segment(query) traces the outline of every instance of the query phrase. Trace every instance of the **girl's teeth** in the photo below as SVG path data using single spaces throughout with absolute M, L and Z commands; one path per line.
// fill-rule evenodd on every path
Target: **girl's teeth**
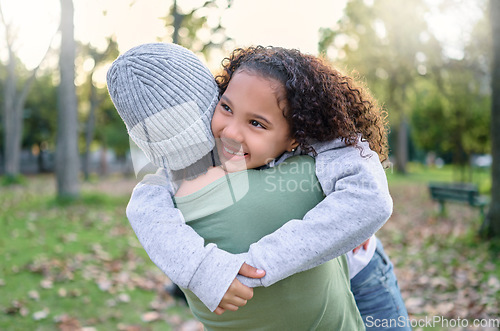
M 231 150 L 230 150 L 224 146 L 224 150 L 230 154 L 240 156 L 244 156 L 244 153 L 236 152 L 235 152 Z

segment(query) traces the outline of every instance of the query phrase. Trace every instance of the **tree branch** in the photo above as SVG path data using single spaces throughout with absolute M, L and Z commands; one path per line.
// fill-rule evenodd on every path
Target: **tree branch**
M 24 85 L 22 90 L 20 94 L 16 99 L 16 103 L 15 105 L 16 109 L 20 109 L 19 110 L 23 108 L 27 97 L 35 79 L 36 75 L 37 72 L 41 65 L 47 57 L 47 56 L 52 48 L 52 44 L 55 37 L 59 31 L 60 29 L 60 25 L 57 30 L 54 33 L 51 38 L 46 51 L 38 65 L 31 71 L 30 77 L 29 77 Z

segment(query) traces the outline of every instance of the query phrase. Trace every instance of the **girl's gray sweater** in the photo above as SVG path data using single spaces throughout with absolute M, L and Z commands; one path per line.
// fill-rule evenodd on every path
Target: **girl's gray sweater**
M 295 273 L 312 268 L 348 252 L 366 240 L 385 223 L 392 213 L 392 199 L 389 193 L 386 176 L 377 154 L 370 149 L 367 142 L 358 141 L 357 147 L 347 146 L 340 140 L 331 142 L 313 144 L 316 153 L 316 173 L 326 198 L 304 216 L 303 220 L 292 220 L 276 231 L 251 245 L 247 253 L 235 255 L 219 249 L 213 244 L 204 245 L 204 241 L 185 221 L 179 210 L 174 207 L 172 199 L 173 190 L 164 170 L 148 176 L 135 187 L 127 208 L 127 216 L 139 240 L 153 262 L 175 283 L 182 287 L 190 289 L 213 312 L 235 277 L 249 287 L 268 286 Z M 261 279 L 253 279 L 237 275 L 243 262 L 266 271 L 266 275 Z M 291 155 L 283 155 L 280 161 Z

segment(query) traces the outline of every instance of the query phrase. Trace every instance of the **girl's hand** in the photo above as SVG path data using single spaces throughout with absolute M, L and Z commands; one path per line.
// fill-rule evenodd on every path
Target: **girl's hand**
M 220 315 L 225 312 L 225 310 L 235 311 L 239 309 L 239 307 L 246 305 L 247 301 L 253 297 L 253 289 L 244 285 L 238 280 L 235 278 L 226 292 L 218 306 L 214 312 L 218 315 Z
M 225 312 L 225 310 L 236 311 L 240 307 L 246 305 L 247 301 L 253 297 L 253 289 L 244 285 L 238 280 L 235 278 L 220 302 L 218 307 L 214 311 L 218 316 Z M 262 278 L 265 274 L 264 270 L 257 269 L 245 263 L 244 263 L 240 269 L 239 272 L 240 275 L 252 278 Z
M 243 263 L 243 264 L 238 273 L 239 274 L 246 277 L 253 278 L 261 278 L 265 276 L 265 271 L 254 267 L 247 264 L 248 263 Z
M 364 242 L 359 246 L 353 249 L 353 254 L 356 254 L 362 247 L 366 251 L 369 245 L 370 238 Z

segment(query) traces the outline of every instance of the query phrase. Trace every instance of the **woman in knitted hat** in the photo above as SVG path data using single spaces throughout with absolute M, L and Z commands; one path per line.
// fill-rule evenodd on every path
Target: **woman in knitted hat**
M 265 266 L 264 269 L 268 270 L 268 268 L 273 269 L 273 265 L 265 263 L 269 261 L 273 262 L 273 257 L 277 264 L 282 271 L 271 277 L 267 277 L 270 275 L 268 271 L 267 275 L 261 280 L 257 279 L 256 281 L 261 282 L 265 285 L 271 284 L 289 275 L 299 271 L 304 270 L 311 268 L 331 259 L 338 251 L 336 250 L 340 249 L 342 250 L 346 248 L 339 247 L 340 245 L 331 242 L 337 239 L 326 238 L 326 240 L 322 239 L 322 243 L 320 244 L 317 243 L 313 244 L 310 242 L 302 244 L 301 245 L 300 241 L 297 242 L 286 240 L 293 238 L 302 240 L 308 237 L 305 233 L 296 234 L 298 233 L 293 230 L 295 229 L 300 229 L 315 235 L 320 235 L 322 236 L 326 234 L 329 236 L 335 237 L 338 233 L 332 232 L 331 233 L 332 227 L 341 230 L 340 237 L 344 235 L 344 239 L 350 240 L 359 243 L 358 239 L 354 238 L 352 232 L 358 232 L 357 235 L 360 235 L 360 231 L 364 236 L 369 237 L 371 232 L 369 231 L 374 231 L 380 222 L 383 223 L 388 216 L 377 206 L 375 216 L 373 213 L 369 216 L 378 220 L 375 221 L 366 219 L 366 215 L 357 215 L 353 210 L 349 210 L 354 214 L 352 219 L 350 214 L 344 214 L 339 212 L 339 206 L 342 206 L 342 204 L 337 204 L 329 199 L 329 201 L 325 200 L 320 204 L 324 210 L 319 213 L 312 212 L 319 207 L 313 209 L 306 217 L 309 224 L 301 224 L 293 221 L 286 225 L 282 228 L 277 231 L 270 236 L 264 237 L 267 239 L 267 243 L 263 240 L 256 244 L 251 246 L 250 249 L 249 254 L 243 255 L 246 261 L 252 264 L 257 263 L 258 266 L 262 261 L 261 265 Z M 153 260 L 157 263 L 159 267 L 166 272 L 172 280 L 176 281 L 175 278 L 182 279 L 183 276 L 180 272 L 176 273 L 174 269 L 179 266 L 184 267 L 186 264 L 189 265 L 189 263 L 185 261 L 181 265 L 177 265 L 173 266 L 169 264 L 168 267 L 165 262 L 165 259 L 174 259 L 179 256 L 183 255 L 186 256 L 186 255 L 193 256 L 195 260 L 201 258 L 200 262 L 197 264 L 197 268 L 192 275 L 191 280 L 190 278 L 184 287 L 190 288 L 194 291 L 198 290 L 204 286 L 207 286 L 208 284 L 212 284 L 214 279 L 209 277 L 217 277 L 224 276 L 223 272 L 219 272 L 220 270 L 215 274 L 206 273 L 207 268 L 210 268 L 210 264 L 213 263 L 218 266 L 227 266 L 231 264 L 231 263 L 235 263 L 234 256 L 229 255 L 210 244 L 200 250 L 205 250 L 206 253 L 200 256 L 196 256 L 196 254 L 189 254 L 189 250 L 194 253 L 194 251 L 200 249 L 193 246 L 189 247 L 182 246 L 185 244 L 181 242 L 179 247 L 187 249 L 183 252 L 181 248 L 175 253 L 171 253 L 176 249 L 171 247 L 171 243 L 165 243 L 166 250 L 162 252 L 158 251 L 162 249 L 156 249 L 153 255 L 161 254 L 163 257 L 156 258 L 150 254 L 153 250 L 148 250 L 147 246 L 151 247 L 154 243 L 155 238 L 159 239 L 163 235 L 161 234 L 167 234 L 169 238 L 173 238 L 174 234 L 170 229 L 167 233 L 163 230 L 169 227 L 167 224 L 162 231 L 162 226 L 158 226 L 154 227 L 155 231 L 150 231 L 152 227 L 149 225 L 144 223 L 145 219 L 143 213 L 139 218 L 134 217 L 139 210 L 144 211 L 144 206 L 137 208 L 137 202 L 142 203 L 151 198 L 155 198 L 156 193 L 164 192 L 165 187 L 158 184 L 156 181 L 152 187 L 146 188 L 144 184 L 140 185 L 134 190 L 134 194 L 127 210 L 127 213 L 132 224 L 141 241 Z M 338 185 L 338 183 L 342 182 L 349 183 L 347 179 L 351 178 L 352 179 L 356 178 L 357 176 L 361 176 L 360 179 L 370 181 L 366 184 L 368 185 L 372 184 L 377 186 L 375 192 L 367 192 L 371 190 L 363 190 L 367 188 L 356 188 L 364 192 L 362 193 L 370 196 L 369 199 L 375 197 L 379 199 L 377 201 L 382 203 L 381 207 L 385 205 L 389 206 L 384 200 L 390 201 L 390 198 L 386 189 L 384 191 L 384 185 L 385 177 L 382 170 L 383 179 L 379 172 L 381 172 L 376 169 L 381 169 L 380 164 L 377 168 L 376 163 L 366 161 L 360 162 L 364 160 L 376 159 L 374 158 L 365 157 L 374 154 L 375 156 L 376 154 L 372 152 L 367 144 L 356 140 L 347 143 L 343 141 L 339 141 L 338 143 L 316 144 L 314 147 L 319 154 L 317 159 L 316 168 L 316 172 L 321 182 L 323 176 L 322 186 L 325 188 L 325 184 L 335 184 L 337 181 L 338 188 L 332 187 L 328 188 L 328 185 L 326 191 L 332 192 L 334 188 L 338 190 L 342 184 Z M 238 116 L 245 112 L 240 109 L 245 109 L 240 106 L 241 104 L 247 105 L 252 103 L 252 101 L 258 100 L 263 98 L 250 98 L 247 100 L 244 100 L 246 94 L 247 98 L 249 93 L 242 93 L 243 97 L 238 98 L 238 94 L 237 93 L 245 88 L 245 86 L 257 86 L 256 82 L 251 80 L 252 78 L 259 77 L 272 86 L 267 86 L 267 90 L 275 92 L 275 103 L 276 101 L 276 96 L 280 102 L 278 102 L 278 105 L 283 102 L 286 109 L 291 103 L 293 106 L 293 102 L 290 102 L 289 90 L 286 90 L 284 96 L 283 93 L 279 93 L 280 89 L 280 84 L 278 83 L 283 81 L 283 77 L 276 77 L 269 73 L 268 69 L 276 65 L 276 63 L 269 63 L 262 65 L 262 63 L 254 59 L 244 64 L 244 61 L 240 62 L 239 61 L 246 59 L 252 58 L 252 56 L 261 55 L 265 56 L 263 58 L 268 60 L 272 58 L 276 59 L 277 54 L 278 56 L 278 61 L 280 61 L 279 56 L 281 54 L 290 55 L 288 50 L 283 51 L 285 52 L 276 52 L 269 57 L 270 53 L 274 52 L 274 49 L 254 48 L 256 49 L 250 49 L 245 52 L 241 51 L 240 55 L 236 52 L 230 62 L 233 66 L 232 68 L 229 64 L 227 67 L 228 73 L 228 78 L 225 83 L 222 81 L 221 85 L 224 92 L 222 100 L 225 102 L 219 104 L 219 107 L 216 109 L 221 109 L 221 115 L 216 112 L 216 116 L 214 116 L 214 121 L 212 123 L 212 129 L 217 138 L 217 123 L 221 123 L 220 117 L 224 121 L 228 118 L 222 116 L 236 117 L 236 113 L 233 115 L 233 109 L 227 104 L 229 99 L 243 100 L 239 102 L 233 101 L 234 103 L 233 107 L 237 106 L 238 112 Z M 236 170 L 242 170 L 238 168 L 238 161 L 245 160 L 244 164 L 249 164 L 254 167 L 266 165 L 264 164 L 268 161 L 267 158 L 265 163 L 262 163 L 259 158 L 253 157 L 257 155 L 254 153 L 255 149 L 251 149 L 247 144 L 243 145 L 246 147 L 239 150 L 235 143 L 241 139 L 237 137 L 238 131 L 233 129 L 232 134 L 220 134 L 219 137 L 221 140 L 219 144 L 219 154 L 223 162 L 222 164 L 226 170 L 231 169 L 227 166 L 233 167 L 231 166 L 237 165 Z M 268 146 L 268 149 L 276 148 L 276 152 L 266 155 L 272 159 L 275 159 L 282 154 L 287 150 L 291 151 L 293 148 L 300 143 L 303 150 L 307 150 L 308 147 L 313 147 L 307 145 L 307 140 L 303 140 L 306 138 L 325 139 L 318 136 L 314 137 L 308 136 L 308 133 L 302 134 L 298 134 L 296 129 L 293 133 L 299 139 L 299 143 L 298 143 L 296 139 L 287 140 L 283 140 L 283 145 L 279 144 L 280 140 L 278 138 L 278 145 L 274 144 L 272 146 Z M 349 220 L 359 220 L 359 218 L 355 218 L 360 216 L 365 219 L 367 228 L 359 229 L 360 224 L 357 229 L 353 229 L 356 227 L 348 226 L 346 230 L 346 228 L 339 227 L 339 224 L 331 224 L 330 225 L 331 221 L 326 221 L 324 217 L 325 216 L 324 211 L 325 208 L 331 207 L 329 208 L 335 207 L 333 209 L 344 218 L 346 218 Z M 259 114 L 252 113 L 251 110 L 248 110 L 252 116 L 259 115 L 259 116 L 253 119 L 249 122 L 252 126 L 260 129 L 262 128 L 268 131 L 272 131 L 273 125 L 276 125 L 274 120 L 270 121 L 268 116 L 260 116 Z M 345 162 L 345 157 L 350 158 L 355 162 L 355 169 L 349 169 L 348 174 L 342 169 L 331 169 L 325 165 L 330 165 L 328 166 L 335 164 L 335 160 L 341 155 Z M 258 252 L 258 245 L 271 247 L 276 248 L 278 252 L 272 256 L 266 256 L 261 260 L 261 256 L 255 253 Z M 162 215 L 159 215 L 164 217 L 165 221 L 170 221 L 174 218 L 179 216 L 178 215 L 170 214 L 173 208 L 164 205 L 159 209 L 157 208 L 153 211 L 157 211 L 161 210 Z M 163 62 L 159 59 L 150 62 L 156 62 L 153 67 L 155 68 L 153 77 L 159 73 L 157 72 L 165 69 L 162 66 L 157 64 Z M 209 297 L 215 293 L 209 291 L 204 293 L 209 295 L 200 295 L 195 292 L 199 297 L 202 301 L 206 303 L 212 299 Z M 338 191 L 345 191 L 346 196 L 350 194 L 351 195 L 350 199 L 351 203 L 353 198 L 350 192 L 353 188 L 349 186 L 349 184 L 345 185 L 343 189 Z M 143 128 L 140 131 L 142 134 L 151 135 L 151 128 L 147 125 L 142 125 Z M 293 256 L 293 251 L 293 249 L 298 247 L 298 250 L 306 251 L 305 256 Z M 248 278 L 240 277 L 240 281 L 241 280 L 249 285 L 255 286 L 261 284 L 255 284 L 255 280 L 253 281 Z M 183 232 L 188 234 L 189 238 L 192 238 L 192 244 L 197 242 L 202 245 L 204 245 L 198 241 L 192 233 L 184 229 Z M 155 81 L 154 83 L 148 83 L 144 85 L 148 87 L 156 86 L 160 90 L 162 90 L 162 85 Z M 279 254 L 281 248 L 283 252 L 283 248 L 288 251 L 292 250 L 291 254 L 286 259 L 284 255 Z M 316 227 L 322 223 L 323 229 L 327 229 L 329 230 L 322 233 L 320 233 L 318 228 L 312 230 L 312 227 Z M 341 192 L 333 192 L 332 195 L 335 193 L 336 197 L 336 200 L 343 200 Z M 212 319 L 209 315 L 204 315 L 199 312 L 200 316 L 205 316 L 206 323 L 210 323 Z M 183 228 L 181 219 L 181 223 L 177 225 L 171 224 L 170 228 Z M 141 77 L 149 76 L 147 75 L 139 74 L 136 67 L 132 72 Z M 186 191 L 182 184 L 179 192 L 190 193 L 190 188 Z M 225 308 L 233 310 L 242 304 L 236 304 L 231 307 L 230 305 Z M 144 233 L 144 228 L 149 229 L 148 233 L 151 235 L 141 236 L 140 233 Z M 280 261 L 286 260 L 287 264 L 291 264 L 293 265 L 290 269 L 290 266 L 284 266 L 282 262 L 280 265 L 279 259 Z M 142 100 L 141 100 L 135 96 L 131 99 L 136 103 L 139 99 L 139 103 L 144 104 Z M 193 112 L 192 109 L 195 108 L 199 113 L 200 109 L 195 107 L 187 107 L 192 113 L 197 114 L 197 112 Z M 146 141 L 149 139 L 150 143 L 148 146 L 151 146 L 151 143 L 156 143 L 159 139 L 153 140 L 149 138 Z M 248 81 L 245 83 L 241 83 L 237 85 L 239 79 L 245 81 L 245 77 Z M 252 310 L 246 306 L 246 310 L 243 310 L 243 314 Z M 360 156 L 359 149 L 362 149 L 364 153 L 364 157 Z M 168 189 L 170 193 L 174 192 L 172 188 L 167 186 L 167 191 Z M 203 311 L 203 305 L 198 305 L 199 311 Z M 200 277 L 204 270 L 207 277 Z M 191 240 L 184 237 L 179 240 L 180 241 L 184 240 L 188 241 Z M 221 263 L 217 263 L 217 258 L 213 258 L 219 256 Z M 321 221 L 317 223 L 313 222 L 314 218 Z M 335 218 L 333 213 L 332 215 L 328 215 L 328 218 Z M 286 242 L 294 243 L 293 248 Z M 162 105 L 159 112 L 161 112 L 165 110 Z M 262 107 L 256 109 L 267 109 L 270 107 Z M 253 64 L 257 63 L 256 67 L 251 65 L 252 61 L 254 61 Z M 238 68 L 243 71 L 238 73 L 235 69 L 239 69 Z M 231 82 L 233 82 L 233 86 L 239 86 L 237 87 L 231 88 Z M 289 119 L 285 119 L 285 117 L 281 117 L 285 120 L 285 125 Z M 269 142 L 276 142 L 276 138 L 272 140 L 269 140 Z M 258 161 L 257 163 L 247 162 L 254 160 Z M 292 218 L 302 218 L 301 216 L 289 217 Z M 252 248 L 257 248 L 257 250 L 254 249 L 254 253 L 252 256 Z M 298 59 L 305 58 L 299 54 Z M 113 93 L 110 88 L 110 93 L 113 99 Z M 108 75 L 108 85 L 110 81 L 110 75 Z M 294 121 L 292 120 L 291 128 L 293 129 L 293 125 Z M 256 139 L 251 139 L 248 141 L 254 142 Z M 186 214 L 190 213 L 185 210 L 182 211 Z M 233 126 L 231 125 L 222 126 L 224 129 L 228 126 Z M 171 80 L 167 81 L 171 84 L 174 82 Z M 156 96 L 152 100 L 159 100 Z M 188 102 L 189 104 L 189 100 L 183 100 L 183 102 Z M 375 186 L 368 186 L 368 188 L 374 188 Z M 280 240 L 279 244 L 276 244 L 276 238 L 279 242 Z M 359 110 L 363 111 L 363 107 L 360 107 Z M 370 124 L 365 128 L 370 129 Z M 133 81 L 133 79 L 127 79 L 127 81 Z M 155 247 L 159 247 L 157 241 Z M 118 104 L 116 108 L 120 111 Z M 368 114 L 371 110 L 369 108 L 367 112 Z M 241 262 L 235 262 L 237 263 L 241 266 Z M 224 97 L 228 92 L 229 96 Z M 353 151 L 357 152 L 356 157 Z M 151 54 L 151 58 L 156 56 Z M 322 161 L 318 165 L 318 160 Z M 149 184 L 151 184 L 150 179 L 148 179 Z M 195 299 L 191 298 L 192 303 Z M 115 105 L 117 103 L 114 97 Z M 280 178 L 282 179 L 286 182 L 285 178 Z M 163 181 L 164 183 L 168 183 L 168 181 Z M 308 215 L 311 215 L 311 217 L 307 218 Z M 264 283 L 269 280 L 268 284 Z M 267 119 L 269 123 L 265 123 Z M 224 132 L 222 128 L 220 132 Z M 291 143 L 289 146 L 287 141 Z M 329 162 L 333 162 L 333 164 L 329 164 Z M 224 209 L 228 209 L 227 205 Z M 349 209 L 344 207 L 341 209 Z M 217 122 L 216 118 L 220 119 Z M 322 160 L 321 156 L 325 157 Z M 199 177 L 203 178 L 205 175 Z M 390 206 L 388 210 L 390 213 Z M 124 119 L 127 124 L 127 119 L 126 121 L 124 117 Z M 246 76 L 244 75 L 246 70 Z M 280 105 L 281 108 L 284 105 Z M 289 112 L 293 114 L 293 111 Z M 171 129 L 166 131 L 172 131 Z M 350 141 L 347 138 L 346 141 Z M 165 167 L 165 164 L 161 165 Z M 333 177 L 336 180 L 332 180 Z M 190 181 L 192 183 L 196 181 Z M 195 192 L 197 187 L 195 186 Z M 354 242 L 354 246 L 357 245 Z M 290 256 L 294 258 L 290 259 Z M 289 272 L 291 268 L 292 272 Z M 130 94 L 133 95 L 132 91 Z M 186 107 L 183 108 L 185 111 Z M 319 131 L 317 130 L 311 130 L 314 131 Z M 355 147 L 354 150 L 351 148 Z M 214 168 L 215 169 L 221 169 L 219 168 Z M 233 96 L 230 98 L 231 94 Z M 131 131 L 129 127 L 129 132 Z M 156 231 L 158 229 L 161 231 Z M 214 125 L 215 120 L 216 124 Z M 217 171 L 220 173 L 220 170 Z M 296 242 L 298 245 L 295 245 Z M 310 251 L 311 253 L 306 252 Z M 232 90 L 232 94 L 230 93 Z M 271 197 L 268 199 L 272 199 Z M 151 240 L 153 237 L 153 241 Z M 349 244 L 353 245 L 353 243 Z M 353 246 L 349 246 L 352 248 Z M 200 293 L 204 291 L 198 292 Z M 188 117 L 191 118 L 192 116 Z M 245 199 L 241 200 L 244 201 Z

